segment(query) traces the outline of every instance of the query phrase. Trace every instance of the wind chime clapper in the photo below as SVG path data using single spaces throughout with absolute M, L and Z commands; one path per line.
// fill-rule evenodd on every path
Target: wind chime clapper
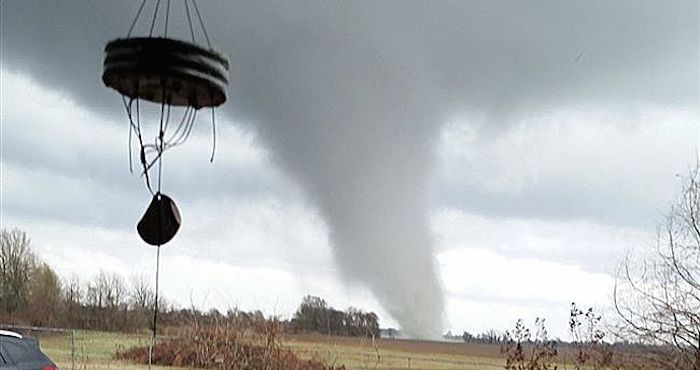
M 131 165 L 131 144 L 134 135 L 140 147 L 139 160 L 146 185 L 152 196 L 151 202 L 136 228 L 140 236 L 148 244 L 159 246 L 168 242 L 176 235 L 181 223 L 180 212 L 172 199 L 161 192 L 162 156 L 166 150 L 186 142 L 191 134 L 199 111 L 204 108 L 211 109 L 213 140 L 211 158 L 213 162 L 216 143 L 215 115 L 214 108 L 224 103 L 227 97 L 228 73 L 229 63 L 226 55 L 212 48 L 197 5 L 193 0 L 183 0 L 192 37 L 192 42 L 167 38 L 170 1 L 167 1 L 163 37 L 152 37 L 161 1 L 156 2 L 148 37 L 129 37 L 146 4 L 143 0 L 126 38 L 115 39 L 106 44 L 102 80 L 106 86 L 115 90 L 121 94 L 130 125 L 129 138 L 129 160 Z M 159 106 L 160 114 L 157 135 L 152 142 L 147 142 L 142 131 L 142 102 Z M 195 10 L 209 48 L 197 45 L 190 15 L 190 5 Z M 170 125 L 171 107 L 179 107 L 184 111 L 177 125 Z M 153 190 L 150 173 L 156 170 L 157 190 Z

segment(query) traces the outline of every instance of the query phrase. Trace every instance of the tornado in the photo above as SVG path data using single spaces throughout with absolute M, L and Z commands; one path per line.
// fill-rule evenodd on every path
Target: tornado
M 345 282 L 366 285 L 407 336 L 424 338 L 440 338 L 443 326 L 444 300 L 429 229 L 429 175 L 439 128 L 434 102 L 438 97 L 420 72 L 421 56 L 412 53 L 409 43 L 396 43 L 358 34 L 357 24 L 345 29 L 342 22 L 332 19 L 306 32 L 301 28 L 297 37 L 284 36 L 284 44 L 274 44 L 255 60 L 257 65 L 239 65 L 241 75 L 233 71 L 235 91 L 246 92 L 232 98 L 238 112 L 249 116 L 275 163 L 302 186 L 308 198 L 322 216 L 327 226 L 335 260 Z M 378 47 L 378 41 L 383 45 L 405 45 L 406 49 L 392 50 Z

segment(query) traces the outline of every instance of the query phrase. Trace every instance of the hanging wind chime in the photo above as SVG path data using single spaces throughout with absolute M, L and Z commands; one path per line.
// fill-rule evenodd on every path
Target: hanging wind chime
M 106 44 L 102 79 L 105 85 L 121 94 L 129 123 L 129 164 L 132 172 L 132 138 L 136 138 L 139 148 L 138 157 L 141 175 L 152 198 L 144 214 L 137 225 L 137 231 L 144 242 L 157 247 L 156 266 L 156 279 L 152 342 L 149 352 L 149 369 L 152 362 L 152 349 L 155 342 L 158 305 L 158 291 L 160 248 L 174 237 L 182 223 L 180 213 L 174 201 L 162 192 L 162 169 L 164 152 L 187 141 L 191 134 L 199 111 L 205 108 L 211 109 L 212 147 L 210 161 L 213 161 L 216 145 L 215 108 L 227 101 L 226 89 L 228 82 L 228 59 L 226 55 L 213 49 L 200 11 L 195 0 L 183 0 L 184 8 L 192 42 L 168 38 L 168 30 L 171 7 L 171 0 L 155 0 L 149 28 L 148 36 L 132 37 L 132 33 L 147 4 L 147 0 L 142 0 L 125 38 L 118 38 Z M 149 141 L 144 131 L 148 123 L 142 122 L 144 105 L 150 105 L 159 110 L 159 116 L 155 138 Z M 195 14 L 206 42 L 206 47 L 198 45 L 195 37 L 198 32 L 191 21 Z M 162 36 L 154 36 L 155 26 L 159 20 L 164 23 Z M 177 116 L 179 112 L 180 118 L 171 122 L 171 116 Z

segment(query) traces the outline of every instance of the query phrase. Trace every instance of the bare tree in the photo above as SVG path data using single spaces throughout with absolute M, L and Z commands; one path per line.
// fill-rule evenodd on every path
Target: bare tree
M 116 311 L 124 309 L 127 304 L 127 297 L 128 289 L 122 277 L 112 272 L 107 278 L 107 307 L 112 311 Z
M 656 249 L 651 258 L 639 263 L 629 256 L 623 264 L 614 291 L 614 300 L 616 309 L 623 322 L 618 328 L 621 336 L 649 344 L 657 345 L 655 355 L 645 360 L 649 363 L 654 362 L 657 368 L 700 370 L 700 163 L 685 179 L 681 196 L 672 206 L 665 223 L 658 233 Z
M 89 282 L 87 287 L 85 300 L 88 307 L 99 309 L 106 307 L 107 284 L 108 286 L 107 279 L 108 281 L 106 274 L 101 270 L 98 275 L 90 282 Z
M 131 287 L 129 295 L 130 297 L 130 304 L 132 308 L 137 309 L 148 309 L 152 304 L 154 298 L 154 292 L 151 285 L 143 275 L 138 276 L 131 276 Z
M 9 230 L 3 229 L 0 232 L 0 311 L 9 314 L 13 314 L 19 310 L 25 308 L 28 302 L 29 296 L 29 287 L 31 276 L 36 265 L 36 258 L 30 248 L 30 240 L 26 233 L 17 229 Z
M 155 294 L 150 284 L 144 276 L 140 275 L 141 276 L 132 276 L 131 280 L 130 299 L 129 299 L 131 308 L 136 316 L 136 326 L 147 326 L 151 318 L 154 298 Z
M 65 313 L 64 320 L 67 325 L 76 325 L 80 326 L 83 325 L 81 312 L 83 303 L 84 293 L 80 280 L 76 275 L 72 275 L 63 282 L 63 302 L 65 307 L 64 311 Z
M 29 303 L 26 309 L 25 314 L 29 319 L 32 325 L 42 326 L 45 325 L 55 325 L 63 307 L 61 303 L 62 297 L 62 291 L 59 277 L 47 263 L 39 263 L 32 273 L 29 286 Z
M 64 290 L 64 299 L 67 304 L 76 305 L 81 305 L 83 298 L 83 289 L 80 280 L 77 275 L 72 275 L 63 282 Z

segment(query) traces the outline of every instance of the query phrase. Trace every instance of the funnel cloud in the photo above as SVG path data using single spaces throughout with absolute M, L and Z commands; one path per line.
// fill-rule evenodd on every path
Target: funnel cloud
M 384 76 L 391 75 L 395 67 L 384 63 L 378 58 L 365 59 L 342 55 L 327 64 L 320 66 L 308 59 L 321 59 L 328 56 L 318 55 L 300 45 L 300 50 L 275 58 L 276 64 L 270 68 L 295 69 L 294 78 L 271 78 L 264 75 L 255 81 L 266 94 L 260 98 L 269 102 L 264 112 L 258 112 L 263 137 L 268 140 L 278 162 L 302 184 L 328 224 L 336 261 L 346 279 L 367 285 L 408 335 L 434 337 L 439 335 L 442 328 L 443 295 L 436 271 L 428 226 L 428 197 L 427 178 L 435 133 L 431 123 L 436 118 L 429 105 L 430 97 L 423 94 L 424 88 L 415 81 L 395 80 L 388 84 Z M 272 115 L 269 107 L 275 107 Z
M 278 49 L 255 70 L 259 73 L 241 76 L 239 88 L 253 94 L 249 103 L 240 100 L 254 118 L 262 138 L 267 141 L 277 162 L 300 183 L 326 221 L 336 262 L 345 280 L 366 285 L 386 309 L 398 322 L 405 333 L 409 336 L 439 338 L 443 327 L 443 293 L 436 269 L 428 222 L 429 208 L 428 173 L 439 126 L 434 101 L 438 96 L 424 79 L 425 74 L 415 68 L 422 60 L 408 44 L 398 43 L 401 58 L 387 55 L 382 47 L 393 42 L 359 34 L 348 38 L 348 32 L 361 32 L 343 19 L 330 18 L 311 32 L 303 31 L 283 48 Z

